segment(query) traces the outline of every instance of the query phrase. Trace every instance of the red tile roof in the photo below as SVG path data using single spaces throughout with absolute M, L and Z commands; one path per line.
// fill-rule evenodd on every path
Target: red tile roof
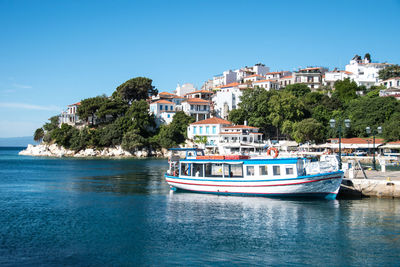
M 393 77 L 388 79 L 387 79 L 383 81 L 383 82 L 391 80 L 400 80 L 400 77 Z
M 226 124 L 231 125 L 232 123 L 226 120 L 220 118 L 214 117 L 204 120 L 195 122 L 190 125 L 207 124 Z
M 235 87 L 239 85 L 239 83 L 235 82 L 233 83 L 232 83 L 225 85 L 218 86 L 215 88 L 224 88 Z
M 249 76 L 244 77 L 244 79 L 254 77 L 264 77 L 257 74 L 254 74 Z
M 252 83 L 256 83 L 269 82 L 276 82 L 276 80 L 266 79 L 264 80 L 255 81 Z
M 172 104 L 173 106 L 174 103 L 170 101 L 164 100 L 159 100 L 150 104 L 156 104 L 154 103 L 161 104 Z
M 199 93 L 210 93 L 210 94 L 213 92 L 209 91 L 203 90 L 200 90 L 192 92 L 185 94 L 187 95 Z
M 294 77 L 292 76 L 285 76 L 283 77 L 279 78 L 281 79 L 290 79 Z
M 250 126 L 242 125 L 236 125 L 232 126 L 225 127 L 223 128 L 236 129 L 258 129 L 260 128 Z
M 210 101 L 208 100 L 206 100 L 198 98 L 190 98 L 183 100 L 183 102 L 187 102 L 191 104 L 199 103 L 200 104 L 210 104 Z
M 388 144 L 400 144 L 400 140 L 396 141 L 386 143 Z
M 174 94 L 167 92 L 162 92 L 158 94 L 161 95 L 173 95 L 174 97 Z
M 373 140 L 372 138 L 342 138 L 341 141 L 344 144 L 368 144 L 367 139 L 371 145 Z M 377 143 L 383 143 L 384 141 L 384 139 L 376 138 L 375 141 Z M 338 138 L 333 138 L 328 140 L 332 141 L 330 142 L 334 141 L 338 142 Z
M 270 72 L 265 74 L 267 75 L 276 74 L 280 74 L 286 72 L 290 72 L 288 71 L 280 71 L 278 72 Z
M 70 106 L 77 106 L 81 105 L 81 102 L 78 102 L 73 104 L 67 105 Z

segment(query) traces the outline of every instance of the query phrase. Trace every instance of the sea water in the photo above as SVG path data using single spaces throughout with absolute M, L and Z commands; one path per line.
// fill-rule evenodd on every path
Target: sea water
M 162 177 L 168 165 L 166 160 L 124 160 L 45 158 L 18 156 L 19 148 L 0 148 L 0 266 L 90 266 L 209 265 L 245 265 L 268 266 L 272 265 L 357 266 L 400 266 L 400 201 L 389 199 L 336 200 L 330 201 L 322 200 L 274 199 L 250 197 L 219 196 L 202 194 L 171 192 Z

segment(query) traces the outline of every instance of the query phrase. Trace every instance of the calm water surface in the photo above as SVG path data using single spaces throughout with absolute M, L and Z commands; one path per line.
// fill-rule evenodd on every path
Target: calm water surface
M 269 265 L 360 266 L 400 266 L 400 202 L 396 200 L 374 199 L 322 201 L 287 200 L 260 198 L 230 197 L 187 193 L 170 193 L 162 176 L 167 166 L 166 160 L 95 160 L 38 158 L 17 156 L 19 149 L 0 148 L 0 266 L 88 266 L 193 265 L 252 265 L 265 266 Z

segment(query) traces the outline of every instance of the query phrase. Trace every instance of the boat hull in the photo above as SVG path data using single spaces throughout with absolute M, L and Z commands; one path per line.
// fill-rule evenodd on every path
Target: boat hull
M 297 178 L 279 179 L 218 179 L 214 179 L 190 177 L 180 177 L 165 175 L 167 183 L 173 188 L 202 193 L 208 193 L 226 195 L 245 195 L 252 196 L 275 197 L 307 197 L 316 198 L 335 199 L 340 187 L 343 176 L 343 171 L 336 172 L 296 177 Z

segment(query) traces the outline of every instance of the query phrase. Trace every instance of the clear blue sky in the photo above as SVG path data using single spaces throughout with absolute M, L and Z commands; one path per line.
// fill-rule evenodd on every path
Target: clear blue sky
M 110 1 L 26 1 L 0 0 L 0 119 L 0 137 L 29 136 L 51 116 L 57 114 L 68 105 L 85 98 L 102 94 L 110 95 L 118 85 L 131 78 L 138 76 L 145 76 L 153 79 L 153 84 L 161 91 L 173 91 L 178 83 L 192 82 L 199 88 L 204 81 L 225 70 L 262 62 L 274 70 L 292 70 L 301 66 L 317 65 L 342 68 L 356 54 L 370 53 L 374 61 L 400 63 L 400 1 Z

